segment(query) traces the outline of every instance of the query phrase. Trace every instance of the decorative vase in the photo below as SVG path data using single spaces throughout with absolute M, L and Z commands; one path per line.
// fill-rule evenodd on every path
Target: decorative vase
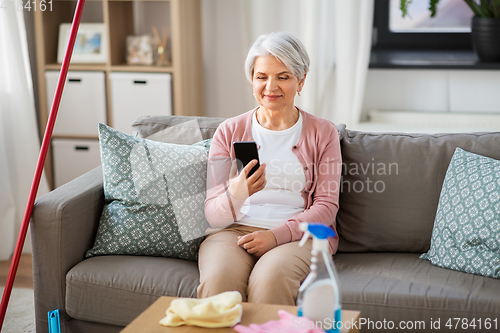
M 471 32 L 473 44 L 476 52 L 481 62 L 500 62 L 500 18 L 478 17 L 473 17 L 472 19 Z

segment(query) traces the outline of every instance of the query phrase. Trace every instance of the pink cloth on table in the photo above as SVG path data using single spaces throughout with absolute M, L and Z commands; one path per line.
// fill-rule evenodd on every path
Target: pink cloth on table
M 239 333 L 309 333 L 324 333 L 323 329 L 309 328 L 315 323 L 305 317 L 297 317 L 284 310 L 279 310 L 278 313 L 280 320 L 272 320 L 264 324 L 250 324 L 248 327 L 240 324 L 234 326 L 234 330 Z

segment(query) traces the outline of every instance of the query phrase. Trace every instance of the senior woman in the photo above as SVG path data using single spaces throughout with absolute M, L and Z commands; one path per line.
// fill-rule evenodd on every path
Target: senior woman
M 335 229 L 335 218 L 337 213 L 340 186 L 341 156 L 338 134 L 334 124 L 304 111 L 294 105 L 294 98 L 302 90 L 309 67 L 309 58 L 302 43 L 291 34 L 282 32 L 260 35 L 250 49 L 245 64 L 247 78 L 252 83 L 254 95 L 259 107 L 223 122 L 218 128 L 212 140 L 209 156 L 205 210 L 206 219 L 212 227 L 221 229 L 209 235 L 201 245 L 199 255 L 200 283 L 197 297 L 208 297 L 222 292 L 235 290 L 240 292 L 245 302 L 294 305 L 300 285 L 309 272 L 311 244 L 311 239 L 302 247 L 297 246 L 303 234 L 298 227 L 300 222 L 321 222 Z M 237 175 L 235 171 L 233 141 L 256 141 L 261 165 L 249 178 L 248 173 L 257 162 L 253 160 Z M 333 255 L 337 250 L 338 238 L 330 239 L 330 250 Z

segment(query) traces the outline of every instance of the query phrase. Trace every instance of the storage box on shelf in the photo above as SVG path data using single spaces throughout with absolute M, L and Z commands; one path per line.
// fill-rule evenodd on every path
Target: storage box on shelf
M 77 137 L 96 138 L 98 135 L 98 123 L 106 123 L 106 107 L 105 76 L 104 72 L 69 71 L 65 87 L 59 109 L 57 120 L 54 129 L 53 135 L 57 137 Z M 59 71 L 47 71 L 45 74 L 46 82 L 47 100 L 50 102 L 54 95 L 59 75 Z M 50 107 L 51 103 L 47 105 Z
M 71 63 L 70 72 L 84 72 L 104 75 L 103 84 L 93 88 L 97 95 L 104 95 L 105 105 L 104 121 L 100 110 L 95 110 L 88 99 L 84 103 L 80 103 L 82 96 L 71 93 L 73 82 L 67 82 L 54 135 L 60 138 L 74 139 L 89 138 L 97 139 L 97 122 L 104 122 L 111 126 L 118 126 L 120 130 L 130 132 L 129 123 L 138 116 L 150 114 L 203 115 L 203 69 L 202 65 L 200 0 L 153 0 L 149 1 L 99 0 L 86 1 L 81 23 L 104 23 L 107 36 L 107 58 L 105 63 L 97 64 Z M 51 85 L 58 77 L 51 77 L 54 81 L 45 81 L 46 71 L 59 71 L 61 66 L 57 61 L 59 27 L 61 23 L 72 22 L 77 0 L 54 0 L 51 10 L 35 12 L 35 31 L 38 74 L 38 91 L 40 103 L 40 129 L 44 133 L 53 97 L 53 89 Z M 166 52 L 170 61 L 169 66 L 141 65 L 129 66 L 126 62 L 126 36 L 131 35 L 140 35 L 152 32 L 153 25 L 161 32 L 165 26 L 170 31 Z M 165 84 L 148 84 L 138 89 L 145 88 L 138 94 L 120 93 L 117 87 L 119 80 L 114 80 L 115 89 L 111 81 L 112 77 L 120 77 L 118 72 L 126 72 L 125 76 L 135 72 L 137 77 L 142 77 L 148 74 L 154 74 L 163 79 Z M 46 164 L 47 173 L 52 183 L 52 160 L 50 155 Z M 85 108 L 85 114 L 75 110 L 67 111 L 67 106 L 74 108 Z M 129 108 L 123 112 L 119 104 L 125 104 L 125 99 Z M 142 106 L 131 111 L 133 103 L 138 103 Z M 146 95 L 153 96 L 146 99 Z
M 148 110 L 148 115 L 172 115 L 171 80 L 171 74 L 167 73 L 138 73 L 114 72 L 110 74 L 111 88 L 112 119 L 111 122 L 114 128 L 123 132 L 128 133 L 133 132 L 130 126 L 136 118 L 144 115 L 144 110 Z
M 56 188 L 64 184 L 97 167 L 101 164 L 99 144 L 98 140 L 58 139 L 56 138 L 52 140 L 53 155 L 54 159 L 54 187 Z

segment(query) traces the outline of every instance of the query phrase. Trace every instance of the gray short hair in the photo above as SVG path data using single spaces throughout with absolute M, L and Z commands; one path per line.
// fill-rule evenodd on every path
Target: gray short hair
M 272 55 L 284 63 L 285 66 L 296 76 L 299 81 L 303 79 L 304 75 L 308 73 L 310 62 L 309 57 L 305 48 L 301 41 L 291 34 L 287 32 L 275 32 L 268 34 L 264 34 L 258 37 L 250 49 L 245 62 L 245 71 L 247 79 L 252 82 L 255 61 L 257 57 Z

